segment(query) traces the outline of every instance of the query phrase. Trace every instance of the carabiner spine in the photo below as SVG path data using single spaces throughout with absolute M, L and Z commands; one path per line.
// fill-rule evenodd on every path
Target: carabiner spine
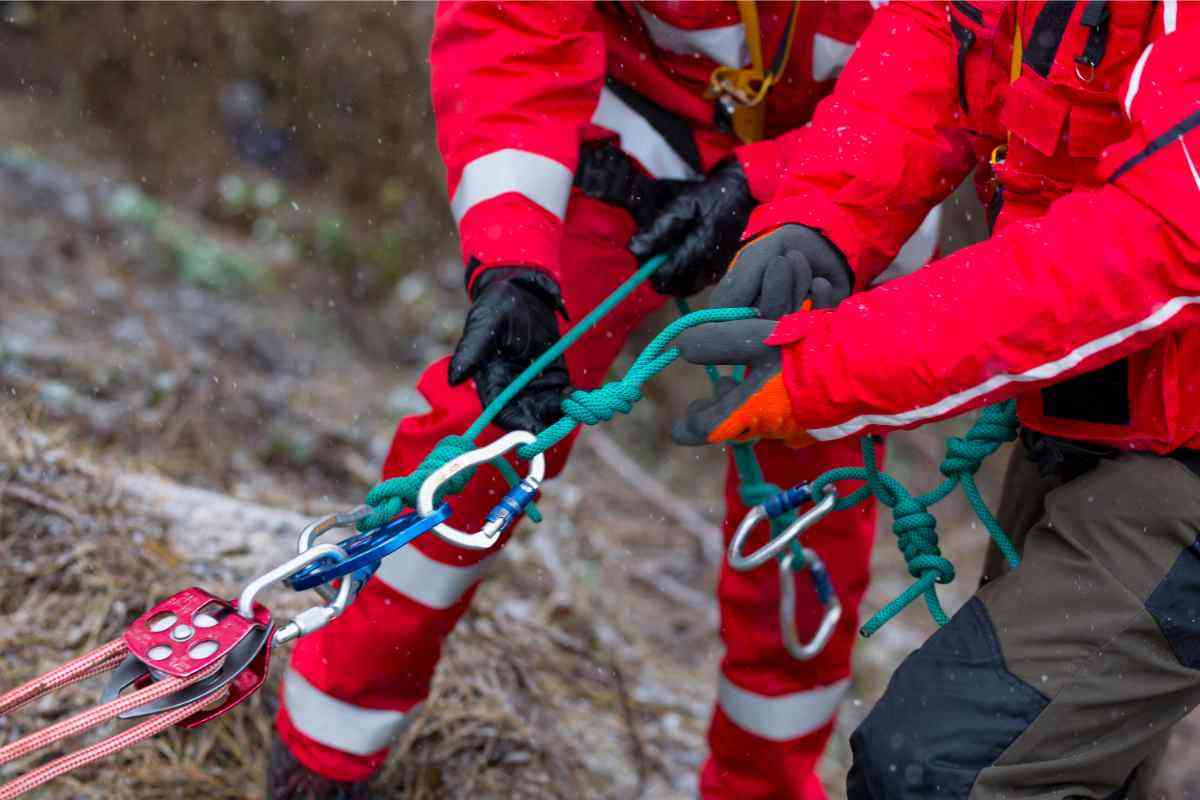
M 842 607 L 839 599 L 829 580 L 827 571 L 823 561 L 815 551 L 804 547 L 803 553 L 815 590 L 825 610 L 817 630 L 808 642 L 801 641 L 796 629 L 795 605 L 796 601 L 795 574 L 792 570 L 793 554 L 790 550 L 779 562 L 780 588 L 780 602 L 779 613 L 781 637 L 785 648 L 792 657 L 800 661 L 809 661 L 818 656 L 827 646 L 841 619 Z

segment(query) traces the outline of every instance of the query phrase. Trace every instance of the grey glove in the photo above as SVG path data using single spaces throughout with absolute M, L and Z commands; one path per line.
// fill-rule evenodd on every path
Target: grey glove
M 817 231 L 804 225 L 788 223 L 750 242 L 739 252 L 729 270 L 713 292 L 709 305 L 713 307 L 757 307 L 764 319 L 776 319 L 800 310 L 806 300 L 811 300 L 814 308 L 831 308 L 846 298 L 853 289 L 854 277 L 841 253 Z
M 693 446 L 717 443 L 712 434 L 754 397 L 767 381 L 779 374 L 781 367 L 780 349 L 763 343 L 775 327 L 775 322 L 762 319 L 747 319 L 701 325 L 682 334 L 676 342 L 682 357 L 690 363 L 717 366 L 743 366 L 747 368 L 743 380 L 739 382 L 728 376 L 721 378 L 715 387 L 714 397 L 694 401 L 689 404 L 686 415 L 673 425 L 671 437 L 678 445 Z M 738 441 L 763 436 L 764 430 L 739 430 L 730 432 L 727 439 Z

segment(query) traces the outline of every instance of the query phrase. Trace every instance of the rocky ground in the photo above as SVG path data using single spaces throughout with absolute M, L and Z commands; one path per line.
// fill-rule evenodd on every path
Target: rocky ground
M 413 253 L 413 264 L 368 300 L 344 272 L 319 268 L 355 251 L 330 214 L 339 199 L 312 187 L 282 190 L 269 173 L 238 169 L 241 185 L 223 178 L 160 191 L 144 185 L 137 160 L 108 128 L 76 118 L 34 91 L 16 85 L 0 92 L 0 539 L 7 557 L 0 562 L 0 686 L 11 685 L 114 635 L 152 601 L 192 582 L 228 594 L 290 547 L 295 520 L 356 504 L 374 481 L 397 416 L 424 408 L 413 386 L 421 364 L 448 350 L 462 315 L 460 275 L 450 244 Z M 378 785 L 379 797 L 693 797 L 720 651 L 712 593 L 719 553 L 720 453 L 673 452 L 664 460 L 664 423 L 704 379 L 678 368 L 653 386 L 634 416 L 584 434 L 570 467 L 546 491 L 547 522 L 521 531 L 448 645 L 434 690 Z M 258 797 L 269 725 L 268 690 L 218 723 L 193 733 L 174 732 L 55 784 L 43 797 Z M 922 611 L 913 609 L 859 648 L 856 681 L 821 771 L 836 798 L 848 761 L 845 735 L 870 708 L 895 665 L 932 630 Z M 949 609 L 962 604 L 975 581 L 985 534 L 956 499 L 941 512 L 943 540 L 961 575 L 944 594 Z M 965 425 L 952 423 L 893 439 L 889 460 L 901 478 L 920 488 L 934 480 L 943 436 Z M 908 576 L 883 524 L 866 609 L 875 610 L 903 588 Z M 96 686 L 85 685 L 0 722 L 4 741 L 92 700 Z M 1161 798 L 1200 797 L 1189 774 L 1194 741 L 1178 736 Z M 221 524 L 217 506 L 253 516 L 255 525 Z M 269 599 L 281 615 L 303 602 L 280 591 Z M 995 499 L 996 463 L 981 478 L 986 496 Z M 147 487 L 166 487 L 169 507 L 149 501 Z M 0 779 L 14 775 L 21 763 L 0 768 Z M 663 319 L 637 334 L 643 343 Z

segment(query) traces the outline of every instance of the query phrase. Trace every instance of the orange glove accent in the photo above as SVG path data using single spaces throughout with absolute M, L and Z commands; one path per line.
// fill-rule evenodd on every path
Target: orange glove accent
M 716 444 L 729 441 L 742 441 L 762 439 L 777 439 L 794 448 L 806 447 L 817 442 L 806 431 L 797 425 L 793 418 L 791 404 L 782 375 L 775 375 L 733 412 L 716 428 L 709 434 L 709 442 Z

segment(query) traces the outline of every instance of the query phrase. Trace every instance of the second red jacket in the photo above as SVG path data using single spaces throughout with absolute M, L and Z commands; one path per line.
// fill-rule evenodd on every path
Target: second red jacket
M 559 262 L 563 222 L 582 143 L 613 138 L 650 176 L 668 179 L 697 179 L 734 151 L 737 141 L 715 126 L 713 102 L 702 97 L 710 74 L 718 65 L 741 67 L 748 63 L 746 33 L 735 2 L 441 2 L 438 7 L 431 50 L 431 87 L 452 210 L 459 229 L 464 263 L 531 266 L 546 271 L 560 282 L 587 278 Z M 796 34 L 782 79 L 766 98 L 767 135 L 795 139 L 818 101 L 827 94 L 872 14 L 868 2 L 798 3 Z M 781 170 L 779 143 L 769 139 L 737 150 L 756 199 L 770 198 Z M 758 4 L 764 53 L 773 54 L 785 34 L 792 2 Z

